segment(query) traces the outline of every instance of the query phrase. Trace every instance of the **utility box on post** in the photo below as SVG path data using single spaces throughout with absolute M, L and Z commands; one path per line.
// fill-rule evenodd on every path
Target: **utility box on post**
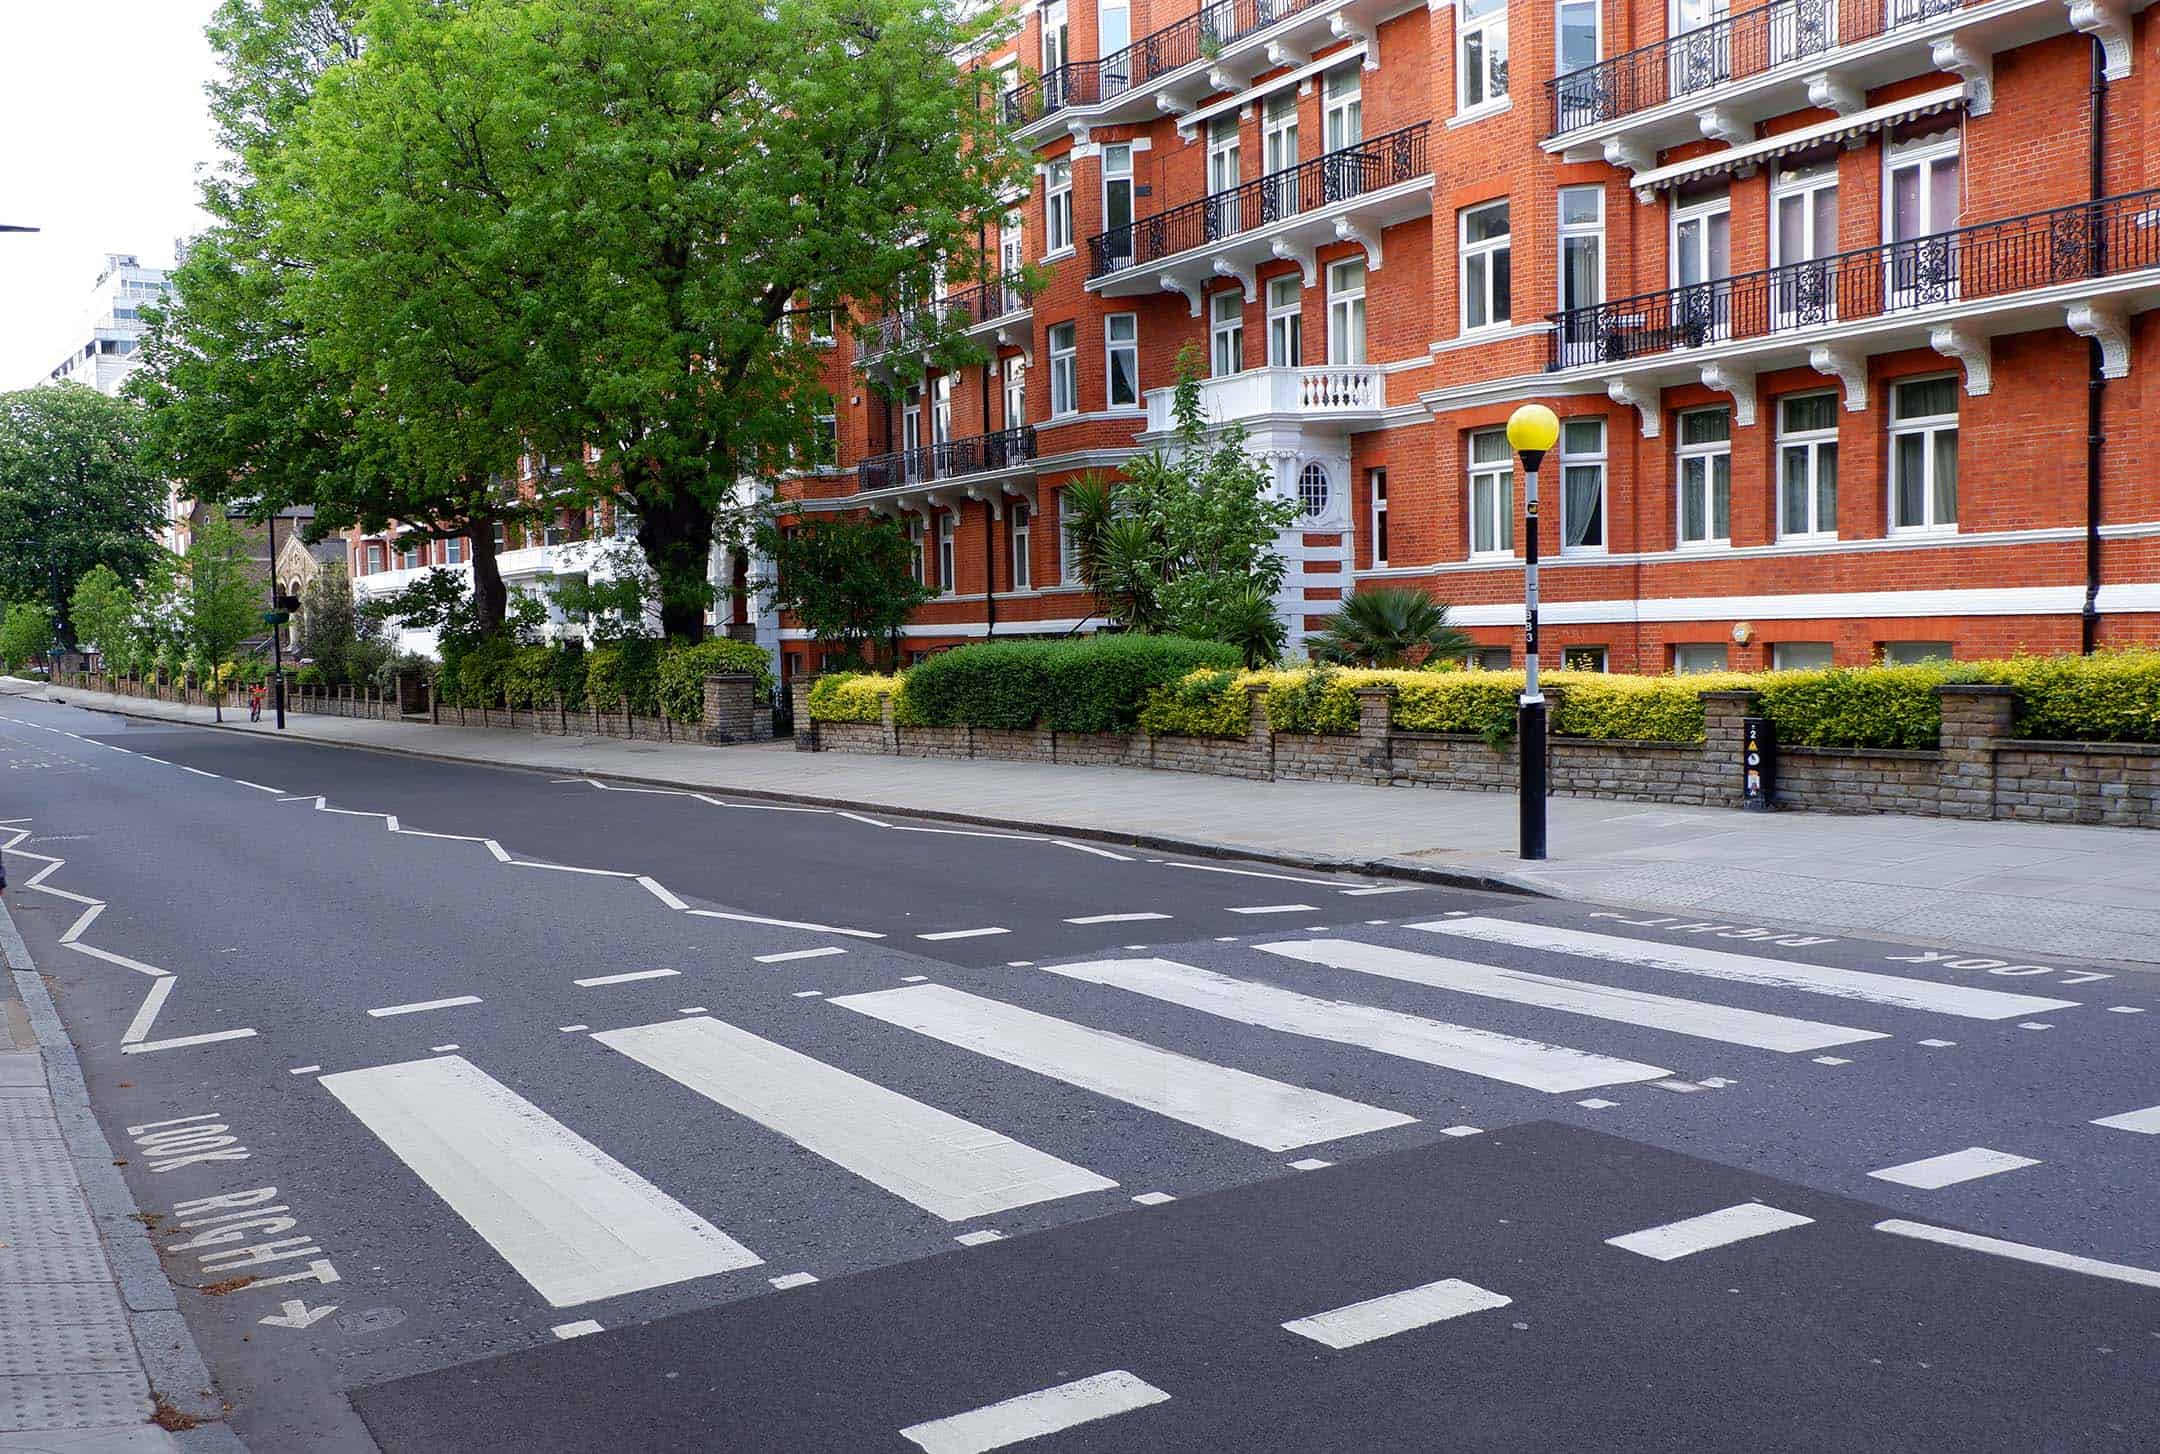
M 1742 719 L 1743 805 L 1748 810 L 1768 811 L 1776 808 L 1776 787 L 1778 752 L 1774 720 L 1760 716 L 1750 716 Z

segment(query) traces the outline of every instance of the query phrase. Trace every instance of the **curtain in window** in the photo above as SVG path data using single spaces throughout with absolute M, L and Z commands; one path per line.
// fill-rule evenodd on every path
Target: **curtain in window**
M 1568 466 L 1563 471 L 1563 517 L 1565 528 L 1564 546 L 1571 547 L 1602 544 L 1602 470 L 1596 466 Z

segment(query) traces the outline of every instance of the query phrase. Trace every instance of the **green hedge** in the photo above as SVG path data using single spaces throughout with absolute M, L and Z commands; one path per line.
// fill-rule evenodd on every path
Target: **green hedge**
M 710 675 L 746 672 L 756 677 L 754 688 L 758 702 L 770 701 L 775 679 L 772 660 L 765 650 L 754 643 L 718 638 L 698 643 L 672 643 L 660 656 L 656 696 L 667 714 L 681 722 L 702 721 L 704 709 L 704 679 Z
M 2160 648 L 2103 651 L 2091 656 L 2026 657 L 1980 664 L 1984 680 L 2008 683 L 2019 688 L 2016 730 L 2021 737 L 2049 740 L 2160 742 Z
M 812 686 L 808 698 L 811 720 L 827 722 L 880 723 L 882 719 L 879 699 L 882 694 L 894 697 L 896 719 L 900 718 L 905 697 L 905 677 L 862 673 L 833 673 L 819 676 Z
M 506 686 L 511 707 L 554 710 L 559 695 L 565 710 L 582 711 L 585 704 L 586 654 L 581 643 L 569 642 L 517 648 L 506 672 Z
M 1039 726 L 1068 732 L 1130 732 L 1151 692 L 1202 668 L 1234 672 L 1241 662 L 1234 646 L 1169 637 L 1120 635 L 1047 642 L 985 642 L 942 653 L 913 668 L 907 675 L 906 696 L 912 712 L 923 724 L 1025 729 Z
M 637 715 L 653 716 L 658 714 L 658 679 L 660 643 L 651 639 L 635 638 L 593 648 L 587 655 L 586 692 L 589 705 L 610 712 L 629 711 Z

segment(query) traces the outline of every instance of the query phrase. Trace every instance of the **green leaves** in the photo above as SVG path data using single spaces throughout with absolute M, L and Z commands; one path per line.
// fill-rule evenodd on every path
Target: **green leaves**
M 80 383 L 63 383 L 0 395 L 0 559 L 0 599 L 43 602 L 63 642 L 70 640 L 69 603 L 79 581 L 101 563 L 125 582 L 141 581 L 159 553 L 152 533 L 163 520 L 164 490 L 136 459 L 143 412 L 129 401 L 110 398 Z
M 768 595 L 773 609 L 788 612 L 817 640 L 839 645 L 844 653 L 866 660 L 879 643 L 895 639 L 913 609 L 937 594 L 912 574 L 919 566 L 918 547 L 889 520 L 812 519 L 783 530 L 771 520 L 760 521 L 755 534 L 758 551 L 774 564 L 771 577 L 755 583 L 755 589 Z
M 1447 607 L 1416 588 L 1378 587 L 1357 590 L 1326 622 L 1324 628 L 1308 638 L 1308 646 L 1318 659 L 1343 664 L 1376 667 L 1397 667 L 1411 664 L 1411 658 L 1430 660 L 1459 656 L 1473 648 L 1470 639 L 1449 626 Z

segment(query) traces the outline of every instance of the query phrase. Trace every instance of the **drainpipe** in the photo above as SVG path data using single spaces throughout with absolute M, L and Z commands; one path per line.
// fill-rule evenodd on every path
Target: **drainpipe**
M 2082 654 L 2091 654 L 2096 647 L 2099 622 L 2097 599 L 2101 585 L 2102 563 L 2100 524 L 2102 506 L 2103 408 L 2106 389 L 2102 346 L 2096 338 L 2088 341 L 2088 380 L 2086 465 L 2085 592 L 2080 622 Z M 2106 85 L 2104 49 L 2098 38 L 2092 39 L 2090 51 L 2090 81 L 2089 192 L 2093 207 L 2089 227 L 2092 273 L 2097 277 L 2103 264 L 2100 201 L 2104 194 L 2104 129 L 2106 117 Z

